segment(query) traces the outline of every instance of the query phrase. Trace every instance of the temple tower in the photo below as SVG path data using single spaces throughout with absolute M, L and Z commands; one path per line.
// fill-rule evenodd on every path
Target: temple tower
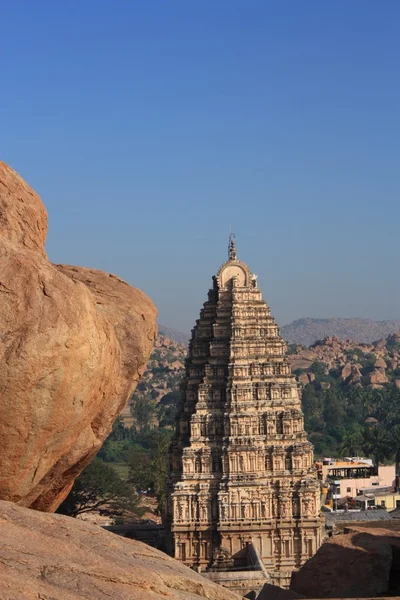
M 170 463 L 169 490 L 165 518 L 172 554 L 189 566 L 204 570 L 216 565 L 216 556 L 228 558 L 224 563 L 241 567 L 246 549 L 250 544 L 262 560 L 273 582 L 280 583 L 315 553 L 321 543 L 320 490 L 313 467 L 313 449 L 305 434 L 298 387 L 286 354 L 286 345 L 257 285 L 257 279 L 244 262 L 238 260 L 234 241 L 231 235 L 228 260 L 219 270 L 192 333 L 182 391 L 182 400 L 175 434 L 170 449 Z

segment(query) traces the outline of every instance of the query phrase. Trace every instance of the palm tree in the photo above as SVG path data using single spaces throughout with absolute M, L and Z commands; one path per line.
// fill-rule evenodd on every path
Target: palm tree
M 344 435 L 342 443 L 340 449 L 341 455 L 355 456 L 359 455 L 360 451 L 362 450 L 363 440 L 359 427 L 355 427 Z
M 389 435 L 391 448 L 395 455 L 396 471 L 396 475 L 400 475 L 400 424 L 396 424 L 391 430 Z
M 386 430 L 382 427 L 378 425 L 374 425 L 370 426 L 366 425 L 361 429 L 362 445 L 362 451 L 368 456 L 372 456 L 376 467 L 378 468 L 380 463 L 391 454 L 392 447 L 391 445 L 389 436 Z

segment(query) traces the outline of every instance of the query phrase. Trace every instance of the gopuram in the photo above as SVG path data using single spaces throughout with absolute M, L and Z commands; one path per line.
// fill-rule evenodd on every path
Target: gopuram
M 182 400 L 175 433 L 171 446 L 167 502 L 164 516 L 170 553 L 187 565 L 227 585 L 223 578 L 257 563 L 270 582 L 285 587 L 289 584 L 291 573 L 316 552 L 321 542 L 320 489 L 313 467 L 313 448 L 305 433 L 299 391 L 286 354 L 286 345 L 257 285 L 257 278 L 244 263 L 237 258 L 235 243 L 231 235 L 228 260 L 220 268 L 192 333 L 182 391 Z M 218 579 L 218 571 L 226 574 Z

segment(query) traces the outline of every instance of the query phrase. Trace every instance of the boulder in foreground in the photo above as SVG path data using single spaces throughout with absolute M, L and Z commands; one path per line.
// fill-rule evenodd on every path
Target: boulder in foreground
M 30 600 L 34 598 L 44 598 L 54 600 L 160 600 L 198 600 L 203 597 L 212 600 L 240 600 L 237 595 L 209 581 L 163 553 L 140 542 L 120 537 L 87 522 L 56 514 L 48 514 L 20 507 L 10 503 L 0 501 L 0 521 L 1 533 L 0 556 L 0 597 L 9 600 Z
M 321 546 L 315 555 L 306 562 L 299 570 L 292 575 L 291 590 L 309 598 L 355 598 L 370 597 L 383 594 L 388 591 L 390 574 L 392 563 L 392 547 L 386 540 L 366 532 L 357 532 L 335 536 Z
M 156 333 L 156 309 L 145 294 L 108 273 L 75 267 L 56 266 L 49 262 L 44 247 L 47 231 L 47 213 L 39 197 L 14 170 L 0 161 L 0 495 L 0 499 L 47 511 L 54 511 L 70 491 L 75 479 L 97 453 L 134 389 L 145 368 Z

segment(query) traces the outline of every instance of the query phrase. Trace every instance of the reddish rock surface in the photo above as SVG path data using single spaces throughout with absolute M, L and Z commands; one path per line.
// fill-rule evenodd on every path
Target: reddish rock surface
M 212 600 L 239 600 L 239 596 L 209 581 L 165 554 L 142 543 L 117 536 L 89 523 L 60 515 L 47 514 L 20 507 L 10 503 L 0 501 L 0 521 L 1 533 L 0 556 L 0 597 L 9 600 L 30 600 L 35 599 L 58 600 L 198 600 L 203 597 Z
M 389 542 L 385 539 L 368 532 L 359 531 L 345 535 L 336 535 L 321 546 L 317 553 L 302 566 L 298 572 L 293 574 L 290 589 L 309 598 L 346 598 L 369 597 L 386 593 L 389 588 L 389 581 L 392 564 L 392 548 Z
M 48 261 L 44 248 L 47 225 L 46 211 L 38 195 L 7 165 L 0 163 L 0 318 L 1 326 L 0 349 L 0 498 L 44 510 L 54 511 L 70 490 L 75 478 L 96 454 L 143 372 L 156 332 L 156 309 L 145 295 L 114 276 L 104 273 L 76 267 L 54 266 Z

